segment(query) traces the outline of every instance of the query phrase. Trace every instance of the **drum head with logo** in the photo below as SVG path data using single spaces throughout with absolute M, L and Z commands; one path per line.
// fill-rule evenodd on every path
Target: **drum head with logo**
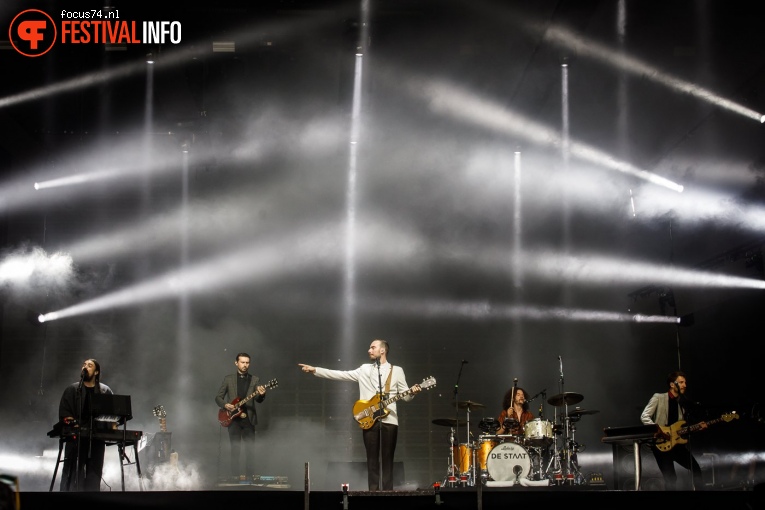
M 522 445 L 506 442 L 496 446 L 490 451 L 486 462 L 489 479 L 496 481 L 518 481 L 524 478 L 528 478 L 531 471 L 531 460 L 528 452 Z

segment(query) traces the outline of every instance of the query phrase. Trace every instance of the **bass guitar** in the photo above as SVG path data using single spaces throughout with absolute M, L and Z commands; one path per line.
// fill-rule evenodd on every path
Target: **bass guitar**
M 239 417 L 243 414 L 244 410 L 243 406 L 250 400 L 260 394 L 256 391 L 244 398 L 236 397 L 231 403 L 236 407 L 232 410 L 228 410 L 224 408 L 218 410 L 218 420 L 221 426 L 227 427 L 231 424 L 233 420 Z M 262 385 L 266 390 L 278 387 L 278 379 L 273 379 L 264 385 Z
M 363 430 L 371 428 L 378 419 L 383 418 L 389 414 L 389 410 L 386 407 L 400 399 L 406 397 L 412 393 L 412 387 L 405 391 L 385 400 L 381 401 L 379 394 L 368 400 L 359 400 L 354 404 L 353 411 L 354 418 Z M 425 379 L 418 385 L 424 390 L 436 386 L 436 380 L 432 376 Z
M 666 452 L 672 449 L 675 445 L 687 443 L 689 441 L 683 436 L 702 429 L 701 423 L 688 426 L 684 426 L 685 420 L 680 420 L 669 426 L 660 426 L 661 432 L 656 441 L 656 447 L 661 451 Z M 729 422 L 740 417 L 734 410 L 733 412 L 724 414 L 719 418 L 708 421 L 706 421 L 706 425 L 712 425 L 721 422 Z

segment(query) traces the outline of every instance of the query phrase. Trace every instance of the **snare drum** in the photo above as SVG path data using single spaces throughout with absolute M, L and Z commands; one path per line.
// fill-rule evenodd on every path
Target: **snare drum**
M 531 460 L 528 451 L 521 445 L 509 442 L 505 442 L 496 446 L 490 451 L 486 462 L 489 479 L 495 481 L 518 481 L 524 478 L 529 478 L 531 474 Z
M 476 450 L 476 463 L 478 468 L 480 468 L 481 472 L 486 472 L 487 468 L 486 461 L 491 450 L 501 442 L 495 436 L 480 436 L 477 449 Z
M 524 432 L 524 436 L 528 444 L 536 446 L 547 446 L 553 439 L 553 426 L 551 422 L 542 420 L 538 418 L 525 423 Z
M 461 444 L 458 446 L 452 446 L 454 458 L 454 462 L 457 473 L 462 474 L 466 474 L 470 473 L 473 463 L 473 447 L 469 444 Z

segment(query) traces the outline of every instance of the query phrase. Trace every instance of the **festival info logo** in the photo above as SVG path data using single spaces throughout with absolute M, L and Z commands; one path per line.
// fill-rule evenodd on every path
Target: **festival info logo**
M 15 50 L 26 57 L 38 57 L 48 52 L 57 42 L 64 45 L 110 44 L 116 45 L 153 44 L 181 44 L 181 23 L 177 21 L 130 21 L 120 19 L 119 9 L 95 9 L 84 11 L 61 10 L 60 28 L 47 13 L 36 9 L 29 9 L 19 13 L 13 20 L 9 28 L 9 39 Z
M 9 28 L 9 39 L 13 47 L 21 54 L 30 57 L 36 57 L 46 54 L 54 45 L 57 38 L 57 31 L 56 26 L 52 18 L 46 13 L 42 11 L 34 9 L 28 9 L 18 14 L 13 20 Z

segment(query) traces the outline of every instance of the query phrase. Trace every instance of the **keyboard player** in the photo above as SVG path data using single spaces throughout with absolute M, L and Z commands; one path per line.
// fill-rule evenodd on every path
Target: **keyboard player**
M 67 386 L 62 395 L 59 408 L 59 423 L 69 430 L 76 428 L 81 424 L 93 433 L 102 430 L 111 430 L 117 428 L 119 418 L 115 416 L 92 416 L 92 397 L 95 393 L 106 394 L 113 394 L 112 388 L 101 382 L 101 368 L 98 360 L 90 358 L 84 361 L 81 368 L 79 381 Z M 87 435 L 76 434 L 66 439 L 65 452 L 60 487 L 60 491 L 99 491 L 104 461 L 106 442 L 92 433 Z

